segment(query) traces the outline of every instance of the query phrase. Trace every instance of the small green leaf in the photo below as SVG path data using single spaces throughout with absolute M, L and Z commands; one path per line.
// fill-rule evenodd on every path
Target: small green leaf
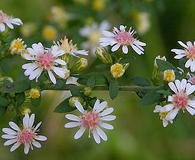
M 72 96 L 77 97 L 83 96 L 82 95 L 82 94 L 76 85 L 69 85 L 68 87 L 72 95 Z
M 161 71 L 164 71 L 170 69 L 176 70 L 176 69 L 172 64 L 167 61 L 165 61 L 157 59 L 156 61 L 158 66 Z
M 41 95 L 39 98 L 35 99 L 31 99 L 31 104 L 34 106 L 39 106 L 41 103 Z
M 21 79 L 23 80 L 18 80 L 14 82 L 14 89 L 15 93 L 17 93 L 24 92 L 24 91 L 29 89 L 30 87 L 30 81 L 27 79 Z
M 96 80 L 95 76 L 93 76 L 89 77 L 89 79 L 87 81 L 87 86 L 91 87 L 92 88 L 95 86 Z
M 143 77 L 134 77 L 132 80 L 132 81 L 135 85 L 144 86 L 150 86 L 151 85 L 149 81 Z
M 109 92 L 111 99 L 114 99 L 118 94 L 119 86 L 118 88 L 118 83 L 116 79 L 112 79 L 109 84 Z
M 54 112 L 61 113 L 71 112 L 72 111 L 76 109 L 75 107 L 71 107 L 69 104 L 69 99 L 70 98 L 66 99 L 59 104 L 55 109 Z
M 0 106 L 6 106 L 10 103 L 9 102 L 5 97 L 0 97 Z
M 16 99 L 16 106 L 19 107 L 22 105 L 25 100 L 25 96 L 24 92 L 20 93 L 17 93 L 15 97 Z
M 160 93 L 153 92 L 149 92 L 140 100 L 139 104 L 140 102 L 140 105 L 144 106 L 149 105 L 151 105 L 155 103 L 160 101 L 161 98 Z

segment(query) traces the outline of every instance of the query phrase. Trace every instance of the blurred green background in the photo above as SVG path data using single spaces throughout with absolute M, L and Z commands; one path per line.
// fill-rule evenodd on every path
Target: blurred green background
M 23 153 L 23 147 L 11 154 L 8 147 L 4 147 L 2 138 L 0 141 L 0 160 L 58 160 L 74 160 L 79 159 L 84 160 L 97 159 L 106 160 L 195 160 L 195 118 L 185 114 L 180 114 L 174 124 L 167 127 L 163 128 L 158 115 L 153 113 L 154 106 L 141 107 L 137 104 L 139 100 L 134 93 L 121 92 L 117 98 L 112 102 L 109 98 L 108 93 L 104 92 L 94 92 L 93 94 L 108 100 L 110 105 L 114 107 L 117 118 L 113 123 L 116 129 L 107 132 L 109 136 L 109 140 L 98 145 L 91 139 L 87 139 L 87 134 L 77 141 L 73 139 L 73 135 L 77 129 L 65 129 L 63 126 L 66 121 L 63 114 L 58 114 L 53 112 L 54 107 L 70 93 L 64 92 L 49 92 L 44 94 L 42 103 L 40 107 L 31 108 L 37 115 L 37 120 L 43 120 L 42 133 L 48 136 L 48 141 L 43 144 L 41 149 L 36 149 L 26 156 Z M 34 33 L 27 35 L 17 27 L 17 31 L 16 36 L 22 37 L 29 45 L 35 42 L 42 41 L 48 46 L 52 41 L 43 36 L 43 30 L 45 26 L 53 26 L 57 31 L 57 36 L 53 38 L 63 38 L 64 35 L 68 35 L 80 46 L 81 42 L 87 40 L 79 34 L 79 29 L 83 27 L 87 24 L 100 23 L 104 20 L 107 20 L 111 26 L 117 26 L 120 24 L 131 26 L 138 30 L 138 37 L 147 44 L 145 55 L 137 58 L 130 66 L 132 76 L 137 76 L 142 75 L 150 78 L 152 71 L 154 58 L 158 55 L 164 55 L 172 62 L 173 56 L 169 49 L 177 47 L 177 40 L 194 40 L 195 34 L 195 16 L 194 12 L 195 8 L 195 0 L 35 0 L 31 1 L 27 0 L 0 0 L 0 9 L 9 14 L 13 15 L 22 19 L 25 24 L 30 24 L 36 28 Z M 66 13 L 65 20 L 59 23 L 53 23 L 51 16 L 51 7 L 56 6 L 62 7 Z M 11 118 L 8 114 L 1 118 L 0 128 L 6 127 Z M 147 14 L 146 18 L 139 18 L 141 13 Z M 146 28 L 138 28 L 143 27 L 147 22 Z M 32 30 L 27 27 L 27 31 Z

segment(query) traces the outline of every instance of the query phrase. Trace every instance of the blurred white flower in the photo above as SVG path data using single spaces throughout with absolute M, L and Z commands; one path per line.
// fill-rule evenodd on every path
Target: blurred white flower
M 2 135 L 2 138 L 7 140 L 4 144 L 4 146 L 8 146 L 13 144 L 13 145 L 10 150 L 12 152 L 18 148 L 19 146 L 23 144 L 24 146 L 24 153 L 27 154 L 28 154 L 30 147 L 33 151 L 33 146 L 37 148 L 41 148 L 41 144 L 37 141 L 46 141 L 47 139 L 47 137 L 40 135 L 38 135 L 37 131 L 38 131 L 41 124 L 41 122 L 40 122 L 35 126 L 34 127 L 35 114 L 32 114 L 30 117 L 27 113 L 23 119 L 23 128 L 19 128 L 18 125 L 13 122 L 9 122 L 9 126 L 12 128 L 3 128 L 2 131 L 6 134 Z
M 150 25 L 150 17 L 149 13 L 145 12 L 139 12 L 138 14 L 137 12 L 136 19 L 137 23 L 137 27 L 138 33 L 144 33 L 148 31 L 150 27 L 151 23 Z
M 177 55 L 173 58 L 178 59 L 180 59 L 184 57 L 186 57 L 187 61 L 185 64 L 186 69 L 187 68 L 190 68 L 191 72 L 195 72 L 195 42 L 193 43 L 189 41 L 185 44 L 183 42 L 179 41 L 177 42 L 183 47 L 185 48 L 183 49 L 172 49 L 171 51 L 175 53 Z
M 100 128 L 103 128 L 111 130 L 113 129 L 113 126 L 104 122 L 105 121 L 111 121 L 115 119 L 117 117 L 113 115 L 108 115 L 112 113 L 114 109 L 112 108 L 108 108 L 107 103 L 106 101 L 100 102 L 100 100 L 96 100 L 92 111 L 85 111 L 83 107 L 80 102 L 76 101 L 75 104 L 76 108 L 83 114 L 81 116 L 77 116 L 72 114 L 68 114 L 64 117 L 66 118 L 73 121 L 66 124 L 65 123 L 65 128 L 73 128 L 79 126 L 80 128 L 76 133 L 74 136 L 74 139 L 78 139 L 82 136 L 86 129 L 90 130 L 89 131 L 89 136 L 90 138 L 90 133 L 92 133 L 94 138 L 95 142 L 99 144 L 100 142 L 100 138 L 104 140 L 105 141 L 107 141 L 107 136 L 103 130 Z
M 14 26 L 12 25 L 22 25 L 23 24 L 21 20 L 18 18 L 13 18 L 9 16 L 2 11 L 0 9 L 0 32 L 4 32 L 5 30 L 5 25 L 7 25 L 10 29 L 14 29 Z
M 32 80 L 36 78 L 36 82 L 43 71 L 47 71 L 50 79 L 55 85 L 56 83 L 56 79 L 53 74 L 52 71 L 57 75 L 62 78 L 65 78 L 67 72 L 69 72 L 69 71 L 66 67 L 66 62 L 60 59 L 59 56 L 61 56 L 65 53 L 61 50 L 59 50 L 54 47 L 48 48 L 50 49 L 45 49 L 41 43 L 37 43 L 39 44 L 34 44 L 33 43 L 32 48 L 27 48 L 27 49 L 29 53 L 28 54 L 24 54 L 22 55 L 24 59 L 31 61 L 31 63 L 29 63 L 25 64 L 21 67 L 26 70 L 24 73 L 27 76 L 29 76 L 29 79 Z
M 120 27 L 119 29 L 115 27 L 114 26 L 113 32 L 105 31 L 103 31 L 104 38 L 100 38 L 100 45 L 104 47 L 108 46 L 112 46 L 112 47 L 111 51 L 114 52 L 120 48 L 121 45 L 122 47 L 122 49 L 123 53 L 127 54 L 128 52 L 128 46 L 131 46 L 136 53 L 140 55 L 144 54 L 144 51 L 143 46 L 146 46 L 146 44 L 140 41 L 133 37 L 136 32 L 130 28 L 127 32 L 126 30 L 126 26 L 120 25 Z
M 110 28 L 110 26 L 108 22 L 106 21 L 104 21 L 99 24 L 101 25 L 99 25 L 96 23 L 94 23 L 90 25 L 85 26 L 85 27 L 80 29 L 80 32 L 81 36 L 86 37 L 87 39 L 87 41 L 83 43 L 82 44 L 83 48 L 87 49 L 88 50 L 92 50 L 90 51 L 94 54 L 92 55 L 95 56 L 95 51 L 96 49 L 99 45 L 99 41 L 101 37 L 102 31 L 107 30 L 111 29 Z

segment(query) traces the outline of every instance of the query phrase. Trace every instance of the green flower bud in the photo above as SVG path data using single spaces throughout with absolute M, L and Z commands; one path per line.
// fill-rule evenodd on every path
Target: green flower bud
M 79 72 L 84 70 L 88 65 L 88 60 L 84 58 L 80 58 L 73 66 L 71 69 L 72 72 Z
M 91 95 L 92 89 L 89 87 L 85 87 L 84 90 L 84 95 L 87 96 Z
M 96 50 L 96 52 L 95 52 L 97 57 L 104 63 L 107 64 L 112 64 L 112 58 L 110 54 L 108 53 L 106 49 L 98 47 Z
M 83 99 L 80 97 L 71 97 L 69 100 L 69 104 L 71 107 L 75 107 L 75 102 L 78 101 L 82 104 L 83 103 Z

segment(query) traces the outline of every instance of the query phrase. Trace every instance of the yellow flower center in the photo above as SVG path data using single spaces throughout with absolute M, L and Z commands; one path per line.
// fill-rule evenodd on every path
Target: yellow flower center
M 40 96 L 40 91 L 37 89 L 31 89 L 29 93 L 30 97 L 30 98 L 35 99 L 39 98 Z
M 164 73 L 164 80 L 170 82 L 175 80 L 175 74 L 173 70 L 165 70 Z
M 97 43 L 99 40 L 101 36 L 101 33 L 97 31 L 93 31 L 89 36 L 89 41 L 92 43 Z
M 160 112 L 160 115 L 161 119 L 165 119 L 168 113 L 169 112 Z
M 118 78 L 122 77 L 125 71 L 125 70 L 122 64 L 117 63 L 111 66 L 111 73 L 114 78 Z

